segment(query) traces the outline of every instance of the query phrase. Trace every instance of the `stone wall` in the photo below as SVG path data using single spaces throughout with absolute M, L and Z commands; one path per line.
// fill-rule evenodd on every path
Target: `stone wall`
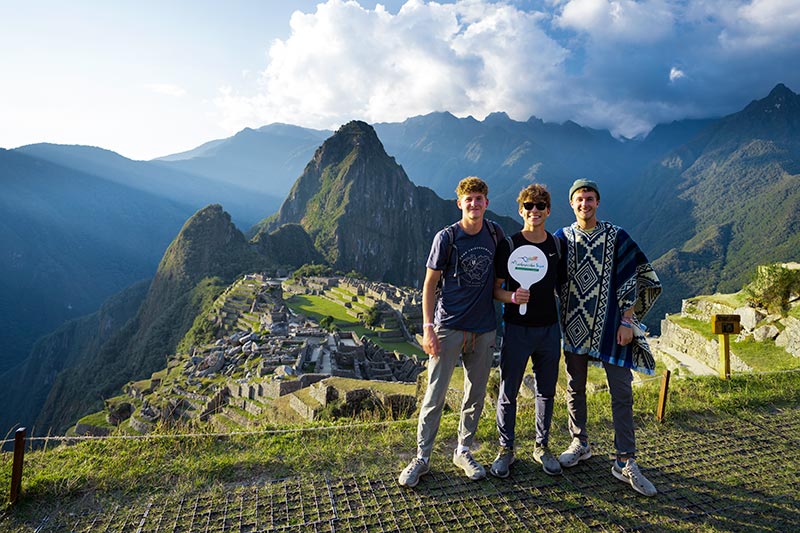
M 199 419 L 205 421 L 212 414 L 218 411 L 226 402 L 228 395 L 228 387 L 223 387 L 214 393 L 214 394 L 206 404 L 203 410 L 199 415 Z
M 779 334 L 775 340 L 777 346 L 783 347 L 787 351 L 796 357 L 800 357 L 800 320 L 790 316 L 783 319 L 784 330 Z
M 717 340 L 709 340 L 702 335 L 691 330 L 682 327 L 668 319 L 663 319 L 661 323 L 661 332 L 660 343 L 691 356 L 712 368 L 719 368 L 719 344 Z M 730 356 L 730 369 L 741 372 L 753 370 L 731 351 Z
M 82 423 L 78 423 L 75 428 L 75 434 L 81 436 L 106 436 L 110 434 L 110 430 L 109 428 L 90 425 Z
M 730 306 L 702 299 L 686 299 L 682 301 L 681 316 L 689 317 L 698 320 L 706 322 L 710 322 L 711 316 L 715 314 L 734 314 L 734 308 Z

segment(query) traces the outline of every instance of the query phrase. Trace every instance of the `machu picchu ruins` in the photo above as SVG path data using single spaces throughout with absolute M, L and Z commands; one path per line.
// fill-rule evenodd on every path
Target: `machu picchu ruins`
M 424 369 L 425 358 L 382 348 L 380 342 L 419 344 L 415 336 L 421 325 L 421 296 L 419 290 L 345 277 L 311 277 L 295 279 L 277 279 L 250 273 L 230 285 L 215 301 L 201 329 L 211 332 L 214 338 L 211 342 L 191 346 L 187 352 L 171 355 L 165 369 L 144 380 L 127 384 L 122 395 L 105 401 L 105 424 L 97 424 L 97 414 L 86 417 L 74 428 L 77 434 L 106 434 L 115 426 L 145 434 L 161 423 L 206 424 L 223 431 L 251 428 L 263 422 L 316 420 L 326 408 L 353 416 L 363 408 L 396 415 L 413 411 L 416 406 L 417 378 Z M 370 321 L 369 336 L 349 329 L 321 325 L 319 321 L 292 311 L 285 301 L 296 294 L 323 298 L 342 307 L 349 318 L 363 330 Z

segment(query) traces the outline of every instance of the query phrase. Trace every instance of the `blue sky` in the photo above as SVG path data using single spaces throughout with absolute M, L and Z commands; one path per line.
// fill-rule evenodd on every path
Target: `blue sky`
M 463 0 L 439 3 L 416 0 L 384 2 L 350 1 L 158 1 L 121 2 L 40 0 L 35 2 L 0 0 L 0 147 L 11 148 L 38 142 L 100 146 L 134 159 L 148 159 L 190 149 L 209 140 L 230 136 L 243 128 L 281 122 L 331 130 L 352 119 L 386 123 L 438 110 L 481 119 L 491 112 L 503 111 L 519 121 L 535 116 L 554 123 L 569 120 L 629 137 L 644 134 L 658 122 L 731 114 L 764 95 L 779 81 L 800 93 L 800 3 L 796 0 L 567 0 L 517 1 Z

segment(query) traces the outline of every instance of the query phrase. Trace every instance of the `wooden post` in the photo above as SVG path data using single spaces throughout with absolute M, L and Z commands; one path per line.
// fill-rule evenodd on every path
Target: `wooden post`
M 19 428 L 15 433 L 14 454 L 12 472 L 10 495 L 10 501 L 12 505 L 17 503 L 21 490 L 21 486 L 23 467 L 26 428 Z
M 668 369 L 663 372 L 660 392 L 659 399 L 657 409 L 657 420 L 662 423 L 665 417 L 665 412 L 668 393 L 669 382 L 671 373 Z
M 726 380 L 730 378 L 730 347 L 729 334 L 739 334 L 741 331 L 741 319 L 740 315 L 712 315 L 711 319 L 712 333 L 719 335 L 720 357 L 719 370 L 720 378 Z
M 730 378 L 730 345 L 729 334 L 725 333 L 719 335 L 720 356 L 719 371 L 721 379 L 726 380 Z

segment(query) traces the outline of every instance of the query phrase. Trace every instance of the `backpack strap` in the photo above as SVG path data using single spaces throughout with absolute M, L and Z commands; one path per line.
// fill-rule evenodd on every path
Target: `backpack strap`
M 447 239 L 447 243 L 446 260 L 442 272 L 442 277 L 445 274 L 450 263 L 450 260 L 454 246 L 455 232 L 454 225 L 449 225 L 444 228 Z
M 562 255 L 561 250 L 561 243 L 559 238 L 552 234 L 549 234 L 553 237 L 555 246 L 557 253 L 557 259 L 560 260 Z
M 488 229 L 493 239 L 496 248 L 498 241 L 498 224 L 495 222 L 491 220 L 486 219 L 486 222 L 488 222 Z

